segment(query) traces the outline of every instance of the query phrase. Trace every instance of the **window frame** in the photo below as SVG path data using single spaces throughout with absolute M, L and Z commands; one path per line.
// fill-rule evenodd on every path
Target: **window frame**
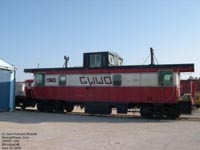
M 35 86 L 45 86 L 45 73 L 36 73 L 35 76 Z M 38 83 L 38 76 L 41 75 L 42 76 L 41 79 L 40 83 Z
M 122 75 L 120 74 L 114 74 L 113 77 L 113 85 L 116 86 L 121 86 L 122 84 Z
M 65 75 L 59 75 L 59 86 L 66 86 L 67 82 L 67 76 Z M 65 81 L 61 81 L 62 76 L 63 77 L 65 77 Z
M 98 67 L 96 68 L 102 67 L 103 63 L 102 65 L 103 55 L 99 53 L 95 54 L 91 54 L 89 57 L 89 67 L 91 68 L 93 68 Z
M 174 86 L 175 82 L 174 84 L 174 72 L 171 70 L 159 70 L 158 75 L 158 82 L 159 86 L 166 87 Z M 169 80 L 165 80 L 165 76 L 167 75 L 170 75 L 170 79 Z

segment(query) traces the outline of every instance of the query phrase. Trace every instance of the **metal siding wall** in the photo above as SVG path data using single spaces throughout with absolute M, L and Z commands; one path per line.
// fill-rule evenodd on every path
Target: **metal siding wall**
M 10 101 L 9 105 L 10 111 L 13 111 L 15 107 L 15 71 L 13 71 L 11 72 L 10 81 L 10 98 L 9 103 Z
M 10 78 L 11 80 L 11 75 L 10 71 L 4 70 L 0 70 L 0 110 L 5 111 L 9 111 L 10 109 L 10 89 L 11 85 Z

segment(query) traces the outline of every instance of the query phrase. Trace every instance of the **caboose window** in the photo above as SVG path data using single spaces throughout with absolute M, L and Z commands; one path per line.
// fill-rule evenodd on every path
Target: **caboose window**
M 39 73 L 35 75 L 35 82 L 36 86 L 44 86 L 45 82 L 45 75 L 43 73 Z
M 102 65 L 102 54 L 94 54 L 90 55 L 90 67 L 101 67 Z
M 122 76 L 119 74 L 115 74 L 117 75 L 113 75 L 113 85 L 118 86 L 120 86 L 122 83 Z
M 173 75 L 172 71 L 160 71 L 159 74 L 159 85 L 162 86 L 173 86 Z
M 65 86 L 66 84 L 66 76 L 64 75 L 60 75 L 59 78 L 59 85 L 61 86 Z

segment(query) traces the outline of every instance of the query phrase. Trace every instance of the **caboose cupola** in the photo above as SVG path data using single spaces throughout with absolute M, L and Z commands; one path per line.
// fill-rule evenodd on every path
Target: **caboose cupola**
M 91 53 L 84 53 L 83 64 L 84 68 L 105 68 L 109 66 L 121 66 L 123 64 L 123 60 L 117 53 L 107 52 L 93 52 Z

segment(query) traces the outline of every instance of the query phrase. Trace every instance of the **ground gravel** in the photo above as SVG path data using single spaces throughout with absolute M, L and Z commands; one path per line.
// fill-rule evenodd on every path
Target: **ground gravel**
M 200 146 L 200 110 L 196 110 L 192 116 L 182 116 L 176 120 L 169 120 L 159 119 L 155 120 L 151 119 L 144 119 L 140 118 L 139 114 L 120 115 L 102 116 L 98 115 L 94 116 L 83 114 L 81 110 L 76 109 L 75 112 L 68 114 L 60 114 L 42 113 L 32 110 L 28 110 L 24 111 L 18 110 L 14 112 L 0 112 L 0 133 L 1 137 L 0 142 L 0 149 L 4 149 L 6 148 L 5 144 L 9 145 L 11 149 L 30 150 L 84 150 L 152 150 L 199 150 Z M 11 142 L 3 140 L 11 137 Z M 18 135 L 19 140 L 16 140 Z M 16 144 L 10 146 L 9 144 Z

